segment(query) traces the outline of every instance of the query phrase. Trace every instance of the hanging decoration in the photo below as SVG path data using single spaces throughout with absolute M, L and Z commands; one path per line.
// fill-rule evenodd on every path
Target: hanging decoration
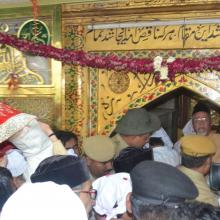
M 37 33 L 37 26 L 38 12 L 38 2 L 37 1 L 39 0 L 31 0 L 33 12 L 34 20 L 34 28 L 35 36 Z
M 175 58 L 173 57 L 169 57 L 166 62 L 163 62 L 163 58 L 160 56 L 158 56 L 154 58 L 153 62 L 154 72 L 156 75 L 156 80 L 159 81 L 166 81 L 168 78 L 168 74 L 169 72 L 167 64 L 170 63 L 174 62 Z
M 46 57 L 55 59 L 67 64 L 79 65 L 83 67 L 88 67 L 106 69 L 110 70 L 121 71 L 121 74 L 130 72 L 134 73 L 147 74 L 159 71 L 160 73 L 160 77 L 155 79 L 161 80 L 167 78 L 174 81 L 176 74 L 183 74 L 200 72 L 209 71 L 220 71 L 220 56 L 209 57 L 205 58 L 197 59 L 183 58 L 169 59 L 165 62 L 160 60 L 160 65 L 156 63 L 156 70 L 154 65 L 155 60 L 149 59 L 141 59 L 133 58 L 126 56 L 122 57 L 112 54 L 104 56 L 99 55 L 82 51 L 74 51 L 65 49 L 61 49 L 50 46 L 52 45 L 39 44 L 29 41 L 17 38 L 17 37 L 0 32 L 0 44 L 5 44 L 13 47 L 21 51 L 26 53 L 30 53 L 34 55 Z
M 19 85 L 19 78 L 18 74 L 14 73 L 11 73 L 10 76 L 10 78 L 8 82 L 8 89 L 11 90 L 17 89 Z
M 49 45 L 50 43 L 50 34 L 49 29 L 46 24 L 42 21 L 38 19 L 39 13 L 38 0 L 30 0 L 32 3 L 33 15 L 33 19 L 28 20 L 23 23 L 20 27 L 17 34 L 18 38 L 34 42 L 34 43 L 45 44 Z M 31 53 L 31 51 L 28 52 Z

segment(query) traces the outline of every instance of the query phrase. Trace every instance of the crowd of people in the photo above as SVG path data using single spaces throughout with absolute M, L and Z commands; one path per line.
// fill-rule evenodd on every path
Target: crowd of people
M 37 120 L 35 116 L 20 112 L 1 102 L 0 105 L 0 220 L 11 220 L 15 219 L 30 220 L 49 219 L 58 220 L 111 220 L 115 219 L 128 220 L 215 220 L 220 219 L 220 200 L 218 196 L 218 190 L 220 190 L 220 170 L 218 164 L 220 160 L 220 135 L 211 130 L 211 118 L 209 106 L 199 101 L 194 108 L 192 117 L 183 130 L 184 136 L 174 144 L 164 130 L 158 117 L 143 108 L 136 108 L 128 110 L 124 116 L 117 122 L 113 137 L 99 135 L 83 138 L 81 149 L 78 145 L 78 137 L 70 131 L 52 130 L 50 126 Z

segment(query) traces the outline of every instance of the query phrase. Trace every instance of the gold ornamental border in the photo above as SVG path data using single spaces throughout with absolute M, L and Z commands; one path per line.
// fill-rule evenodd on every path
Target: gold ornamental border
M 139 8 L 144 9 L 148 8 L 152 9 L 153 8 L 158 8 L 162 12 L 161 8 L 166 8 L 166 10 L 171 10 L 176 11 L 177 9 L 182 10 L 180 7 L 185 7 L 182 9 L 191 8 L 191 10 L 193 10 L 192 6 L 206 8 L 210 6 L 211 5 L 216 5 L 220 2 L 217 0 L 209 0 L 205 1 L 205 5 L 203 0 L 184 0 L 186 1 L 180 0 L 129 0 L 101 0 L 93 2 L 85 1 L 84 0 L 85 3 L 80 2 L 63 4 L 63 9 L 64 11 L 75 12 L 81 12 L 88 11 L 90 12 L 99 9 L 97 10 L 110 9 L 131 9 L 135 8 L 135 9 Z

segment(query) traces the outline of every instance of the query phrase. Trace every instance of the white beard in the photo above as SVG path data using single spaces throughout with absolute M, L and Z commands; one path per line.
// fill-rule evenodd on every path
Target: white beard
M 196 133 L 197 135 L 206 136 L 208 134 L 206 130 L 202 129 L 198 130 Z
M 35 170 L 41 161 L 48 157 L 53 155 L 53 145 L 49 138 L 44 132 L 39 125 L 36 119 L 34 119 L 20 131 L 14 135 L 10 138 L 9 139 L 10 142 L 14 144 L 17 148 L 21 150 L 27 161 L 28 166 L 27 173 L 24 174 L 28 181 L 30 177 L 30 176 Z

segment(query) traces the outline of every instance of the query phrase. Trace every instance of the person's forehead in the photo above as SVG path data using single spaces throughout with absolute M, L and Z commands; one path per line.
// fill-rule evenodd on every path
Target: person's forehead
M 105 165 L 104 164 L 108 163 L 112 163 L 113 162 L 113 158 L 107 161 L 103 161 L 101 162 L 99 161 L 95 161 L 100 164 L 101 164 Z
M 90 159 L 92 164 L 95 165 L 103 165 L 104 163 L 96 160 Z
M 151 134 L 150 133 L 146 133 L 144 134 L 138 135 L 138 137 L 143 138 L 151 136 Z
M 209 118 L 209 114 L 206 112 L 198 112 L 193 115 L 193 119 L 204 118 Z
M 67 141 L 66 140 L 66 145 L 67 143 L 70 144 L 74 144 L 78 141 L 75 140 L 77 139 L 71 138 Z

